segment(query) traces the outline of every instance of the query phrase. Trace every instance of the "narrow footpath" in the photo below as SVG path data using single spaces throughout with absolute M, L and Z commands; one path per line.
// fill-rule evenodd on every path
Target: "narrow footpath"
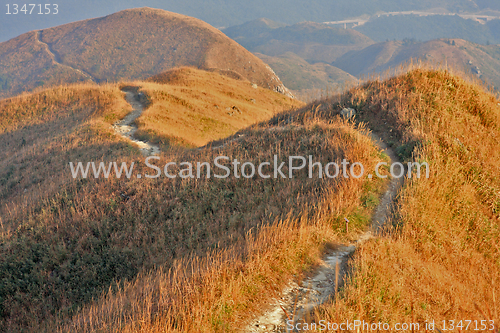
M 349 244 L 341 245 L 325 254 L 318 268 L 312 273 L 310 278 L 305 279 L 300 285 L 294 282 L 290 283 L 270 305 L 270 309 L 254 320 L 244 331 L 251 333 L 282 333 L 287 332 L 286 320 L 292 320 L 297 323 L 312 310 L 326 301 L 337 292 L 338 288 L 343 285 L 348 267 L 347 262 L 358 246 L 365 241 L 375 237 L 381 233 L 386 222 L 391 213 L 393 200 L 404 183 L 404 178 L 392 178 L 377 207 L 372 218 L 371 228 Z M 386 153 L 391 159 L 390 163 L 400 162 L 394 151 L 375 135 L 372 134 L 372 139 L 378 147 Z M 397 175 L 398 170 L 394 170 Z
M 49 55 L 52 60 L 52 62 L 56 65 L 68 68 L 69 69 L 75 71 L 84 77 L 90 80 L 95 83 L 99 83 L 98 80 L 88 73 L 84 71 L 70 66 L 62 63 L 62 62 L 61 58 L 57 52 L 52 49 L 51 45 L 43 41 L 43 30 L 39 30 L 37 31 L 36 32 L 36 39 L 38 43 L 40 43 L 45 50 Z
M 135 92 L 127 90 L 122 90 L 126 93 L 125 97 L 128 103 L 133 107 L 133 111 L 124 118 L 113 125 L 113 128 L 117 134 L 139 146 L 141 153 L 145 156 L 157 155 L 161 152 L 159 146 L 145 141 L 137 140 L 134 136 L 138 129 L 134 122 L 142 113 L 145 107 L 139 100 L 138 96 Z

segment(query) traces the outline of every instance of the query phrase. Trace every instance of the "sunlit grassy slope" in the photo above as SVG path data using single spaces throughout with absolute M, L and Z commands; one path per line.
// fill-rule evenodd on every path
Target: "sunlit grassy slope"
M 0 207 L 0 218 L 9 212 L 14 217 L 20 206 L 9 207 L 10 203 L 30 202 L 50 193 L 67 180 L 71 174 L 63 172 L 69 162 L 102 159 L 108 160 L 136 152 L 130 143 L 116 137 L 110 125 L 125 116 L 132 108 L 125 100 L 119 88 L 128 84 L 102 85 L 85 84 L 59 87 L 8 99 L 0 100 L 0 139 L 4 148 L 0 153 L 0 196 L 4 203 Z M 232 79 L 217 72 L 208 72 L 185 68 L 154 78 L 158 80 L 171 81 L 170 85 L 145 82 L 135 82 L 137 87 L 143 87 L 149 98 L 149 107 L 138 121 L 139 129 L 138 136 L 159 143 L 165 149 L 172 145 L 199 146 L 232 134 L 239 130 L 260 120 L 268 119 L 278 112 L 303 105 L 300 102 L 262 88 L 253 88 L 251 83 L 243 79 Z
M 126 103 L 117 87 L 109 85 L 97 86 L 88 84 L 56 88 L 32 94 L 28 94 L 8 99 L 0 100 L 0 140 L 2 148 L 0 152 L 0 220 L 3 232 L 10 229 L 13 225 L 18 225 L 18 220 L 14 217 L 26 208 L 30 203 L 37 202 L 40 198 L 49 196 L 58 190 L 63 183 L 68 181 L 70 176 L 66 171 L 69 162 L 87 159 L 116 158 L 120 156 L 134 154 L 133 149 L 126 143 L 119 141 L 105 119 L 121 118 L 131 111 L 130 105 Z
M 478 85 L 443 71 L 416 69 L 392 79 L 372 82 L 350 90 L 339 97 L 319 101 L 300 110 L 284 114 L 276 118 L 267 130 L 277 134 L 270 142 L 281 142 L 280 125 L 291 122 L 295 126 L 308 128 L 313 120 L 313 131 L 296 133 L 301 143 L 316 141 L 314 145 L 325 156 L 317 131 L 328 123 L 336 127 L 340 125 L 336 117 L 343 107 L 353 107 L 359 111 L 358 120 L 366 122 L 392 145 L 402 160 L 428 161 L 431 169 L 431 178 L 407 181 L 399 197 L 390 232 L 360 246 L 354 259 L 352 276 L 337 298 L 325 305 L 309 318 L 333 322 L 360 319 L 370 322 L 390 323 L 435 321 L 442 329 L 441 319 L 498 320 L 497 296 L 499 292 L 500 262 L 499 240 L 499 138 L 500 110 L 497 99 Z M 122 332 L 197 331 L 207 332 L 236 331 L 244 326 L 251 314 L 260 312 L 262 301 L 277 296 L 284 283 L 290 280 L 295 267 L 308 268 L 297 254 L 311 263 L 318 256 L 322 241 L 340 241 L 343 237 L 339 217 L 357 215 L 344 204 L 363 207 L 363 196 L 344 196 L 362 184 L 351 183 L 343 191 L 341 182 L 325 201 L 339 205 L 332 211 L 323 200 L 307 202 L 322 213 L 316 215 L 306 208 L 308 218 L 298 225 L 288 218 L 283 228 L 279 226 L 261 229 L 261 238 L 245 237 L 247 253 L 259 253 L 241 258 L 233 252 L 212 255 L 207 269 L 207 263 L 195 261 L 191 266 L 184 262 L 170 272 L 154 271 L 116 293 L 111 293 L 91 307 L 80 313 L 67 328 L 90 332 L 97 327 L 115 327 L 129 318 L 134 318 L 117 330 Z M 230 146 L 238 149 L 258 146 L 241 139 Z M 344 149 L 357 147 L 337 137 Z M 184 266 L 193 267 L 197 273 L 193 276 L 185 273 Z M 287 139 L 287 149 L 294 149 L 295 141 Z M 183 285 L 181 289 L 172 292 L 170 285 Z M 131 310 L 125 304 L 141 304 Z M 257 126 L 259 138 L 265 134 Z M 359 132 L 351 132 L 350 136 L 357 137 Z
M 240 129 L 269 118 L 281 111 L 302 106 L 301 102 L 259 87 L 252 86 L 252 83 L 244 79 L 237 79 L 237 74 L 233 73 L 234 78 L 215 72 L 202 71 L 192 68 L 181 68 L 164 73 L 149 79 L 147 83 L 139 83 L 141 90 L 149 96 L 151 104 L 137 121 L 140 131 L 138 135 L 162 143 L 164 148 L 173 142 L 181 142 L 190 146 L 202 146 L 213 140 L 221 139 L 233 134 Z
M 497 330 L 500 317 L 498 302 L 500 291 L 500 102 L 482 87 L 443 71 L 415 70 L 386 81 L 374 81 L 344 93 L 340 104 L 357 108 L 361 112 L 360 119 L 370 122 L 372 126 L 390 134 L 385 138 L 393 143 L 403 157 L 428 162 L 431 169 L 431 178 L 408 181 L 399 198 L 394 221 L 395 230 L 386 237 L 364 244 L 357 253 L 354 263 L 355 271 L 349 284 L 337 301 L 318 312 L 316 317 L 334 322 L 355 318 L 371 322 L 403 323 L 416 322 L 423 324 L 434 320 L 439 329 L 443 329 L 443 320 L 454 320 L 457 326 L 462 319 L 463 331 L 467 324 L 464 320 L 478 320 L 478 326 L 469 326 L 469 331 L 482 328 L 480 320 L 495 320 Z M 324 117 L 329 118 L 331 114 L 325 113 Z

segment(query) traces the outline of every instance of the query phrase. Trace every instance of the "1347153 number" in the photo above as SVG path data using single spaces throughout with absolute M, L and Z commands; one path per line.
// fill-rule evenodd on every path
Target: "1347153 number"
M 479 331 L 483 332 L 488 331 L 495 331 L 495 322 L 492 320 L 462 320 L 458 321 L 454 320 L 442 320 L 442 330 L 445 331 L 463 330 L 468 331 Z
M 24 4 L 22 5 L 13 3 L 15 4 L 6 4 L 7 10 L 6 14 L 9 15 L 25 14 L 26 15 L 36 14 L 41 15 L 46 15 L 50 14 L 57 15 L 59 12 L 58 4 Z

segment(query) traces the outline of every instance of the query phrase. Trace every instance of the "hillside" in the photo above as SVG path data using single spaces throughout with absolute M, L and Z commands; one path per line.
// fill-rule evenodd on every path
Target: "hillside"
M 273 57 L 258 53 L 254 53 L 272 68 L 297 98 L 304 101 L 317 99 L 327 94 L 333 94 L 342 91 L 347 87 L 358 82 L 357 78 L 329 64 L 321 63 L 310 64 L 295 54 L 290 52 L 279 56 Z
M 197 147 L 233 134 L 241 129 L 271 117 L 281 111 L 302 106 L 301 102 L 262 88 L 253 88 L 250 82 L 240 79 L 233 79 L 216 72 L 207 72 L 192 68 L 181 68 L 153 77 L 150 82 L 140 81 L 102 85 L 88 84 L 56 87 L 36 93 L 0 100 L 0 138 L 5 149 L 1 152 L 0 187 L 0 197 L 4 204 L 0 204 L 0 221 L 4 218 L 7 210 L 15 211 L 3 205 L 7 202 L 36 202 L 40 195 L 46 195 L 62 182 L 68 182 L 68 177 L 53 177 L 65 169 L 69 161 L 84 157 L 92 159 L 104 156 L 111 157 L 135 155 L 131 145 L 114 136 L 110 125 L 132 110 L 119 87 L 135 86 L 148 96 L 148 108 L 136 121 L 139 131 L 136 136 L 158 143 L 165 149 L 181 146 Z M 45 194 L 39 191 L 40 186 L 46 189 Z
M 359 112 L 359 120 L 367 122 L 372 129 L 377 131 L 409 160 L 429 162 L 430 178 L 407 179 L 396 206 L 392 228 L 384 236 L 364 243 L 356 254 L 354 261 L 355 272 L 350 278 L 347 286 L 333 302 L 318 309 L 316 319 L 341 322 L 353 317 L 369 322 L 381 321 L 393 325 L 397 323 L 419 323 L 422 332 L 426 322 L 435 322 L 437 330 L 445 330 L 443 320 L 447 321 L 462 318 L 463 331 L 475 330 L 465 319 L 487 323 L 489 327 L 480 331 L 498 331 L 500 278 L 500 235 L 499 194 L 500 188 L 498 164 L 500 160 L 500 102 L 474 80 L 460 78 L 442 70 L 416 69 L 388 80 L 374 80 L 346 92 L 339 98 L 331 101 L 333 110 L 343 106 L 355 107 Z M 329 119 L 333 113 L 326 110 L 320 118 Z
M 46 87 L 57 84 L 79 82 L 111 82 L 122 80 L 146 79 L 151 76 L 179 66 L 192 66 L 204 69 L 216 68 L 235 72 L 251 82 L 268 89 L 287 93 L 286 89 L 275 74 L 259 59 L 216 29 L 202 21 L 178 14 L 150 8 L 141 8 L 122 11 L 106 17 L 76 22 L 53 28 L 28 33 L 0 44 L 0 97 L 10 96 L 39 87 Z
M 216 155 L 243 156 L 252 161 L 266 161 L 276 152 L 279 156 L 313 154 L 325 162 L 343 158 L 359 161 L 370 169 L 385 156 L 374 146 L 366 127 L 371 129 L 398 152 L 401 159 L 429 162 L 431 178 L 407 179 L 394 209 L 392 228 L 382 236 L 374 235 L 357 244 L 352 273 L 338 295 L 312 313 L 306 320 L 337 322 L 355 317 L 368 322 L 424 324 L 434 320 L 438 329 L 443 329 L 442 321 L 460 317 L 481 321 L 497 319 L 500 314 L 495 306 L 499 288 L 500 270 L 498 193 L 500 186 L 498 178 L 500 110 L 498 100 L 478 85 L 443 71 L 416 69 L 386 81 L 374 80 L 334 97 L 317 101 L 299 110 L 283 113 L 268 121 L 241 131 L 215 152 L 209 149 L 165 155 L 166 160 L 209 160 Z M 103 326 L 110 331 L 196 331 L 200 326 L 206 332 L 239 331 L 291 282 L 300 279 L 319 259 L 326 249 L 353 242 L 367 228 L 383 182 L 340 178 L 336 182 L 311 180 L 304 172 L 293 182 L 271 179 L 192 180 L 141 182 L 136 179 L 125 184 L 114 179 L 89 181 L 79 188 L 70 188 L 62 199 L 45 202 L 40 211 L 26 211 L 22 217 L 42 226 L 30 233 L 24 232 L 26 244 L 18 234 L 5 241 L 17 251 L 8 258 L 17 264 L 32 256 L 20 246 L 43 247 L 49 238 L 54 242 L 50 250 L 55 252 L 63 234 L 71 239 L 86 235 L 79 251 L 84 254 L 94 246 L 122 264 L 115 266 L 135 277 L 120 288 L 110 290 L 70 319 L 64 317 L 57 326 L 62 331 L 91 332 Z M 337 116 L 345 106 L 358 110 L 357 124 L 346 122 Z M 144 269 L 153 260 L 173 269 Z M 63 257 L 54 260 L 56 275 L 60 277 Z M 60 216 L 71 223 L 53 226 Z M 90 224 L 84 221 L 107 221 L 105 226 Z M 138 234 L 129 238 L 129 222 Z M 70 210 L 67 197 L 72 202 L 83 203 Z M 348 231 L 344 226 L 344 217 L 352 222 Z M 147 253 L 140 247 L 141 242 L 149 245 Z M 133 199 L 119 199 L 119 192 Z M 64 295 L 71 291 L 69 287 L 60 291 Z M 171 257 L 180 260 L 172 265 Z M 82 214 L 90 220 L 79 220 Z
M 118 83 L 65 85 L 0 100 L 0 144 L 6 148 L 0 152 L 0 331 L 13 332 L 173 331 L 192 332 L 201 328 L 207 332 L 237 331 L 263 310 L 280 291 L 318 265 L 325 250 L 354 242 L 368 227 L 386 181 L 368 178 L 310 178 L 303 169 L 294 179 L 261 177 L 146 179 L 138 176 L 150 173 L 137 147 L 117 135 L 111 125 L 132 111 L 121 90 L 140 92 L 146 109 L 136 121 L 138 135 L 163 147 L 159 162 L 210 162 L 219 155 L 257 164 L 263 161 L 287 162 L 287 156 L 312 156 L 323 164 L 344 159 L 359 162 L 368 170 L 388 158 L 374 143 L 367 127 L 382 137 L 404 159 L 429 162 L 432 178 L 407 180 L 396 205 L 390 233 L 358 242 L 352 274 L 338 295 L 307 318 L 335 322 L 355 318 L 392 323 L 467 318 L 477 320 L 498 318 L 496 295 L 500 294 L 499 206 L 500 118 L 499 101 L 482 87 L 444 71 L 417 69 L 384 81 L 375 80 L 349 90 L 339 96 L 316 101 L 297 110 L 301 103 L 253 84 L 240 73 L 226 67 L 205 72 L 193 67 L 170 70 L 150 77 L 145 81 L 122 81 Z M 357 51 L 340 58 L 347 64 L 347 57 L 367 65 L 348 69 L 353 72 L 380 70 L 421 53 L 437 60 L 444 55 L 457 63 L 494 59 L 498 46 L 479 46 L 459 39 L 433 41 L 428 43 L 394 42 L 371 45 L 377 56 L 369 59 L 367 50 Z M 132 178 L 72 178 L 68 165 L 70 161 L 136 163 Z M 293 54 L 287 54 L 284 62 L 274 64 L 293 70 L 293 62 L 310 74 L 303 80 L 327 79 Z M 43 57 L 45 47 L 30 48 L 35 33 L 23 37 L 27 55 L 31 51 L 42 62 L 57 62 L 57 57 Z M 338 116 L 345 106 L 357 109 L 356 121 L 346 121 Z M 59 60 L 87 59 L 89 55 L 70 53 Z M 79 72 L 56 64 L 57 69 L 79 74 L 84 81 L 87 67 Z M 57 39 L 59 28 L 51 33 Z
M 208 72 L 190 68 L 181 68 L 172 70 L 153 77 L 144 82 L 138 82 L 133 84 L 140 86 L 142 91 L 148 96 L 151 104 L 143 114 L 136 120 L 139 130 L 137 137 L 144 136 L 149 141 L 158 142 L 163 146 L 168 147 L 171 141 L 176 142 L 181 142 L 185 145 L 195 147 L 206 145 L 211 141 L 222 139 L 231 135 L 241 129 L 270 118 L 279 112 L 304 105 L 301 102 L 262 88 L 254 88 L 251 83 L 245 80 L 231 78 L 216 72 Z
M 290 262 L 290 270 L 271 273 L 281 280 L 298 272 L 295 262 L 308 266 L 324 244 L 316 235 L 334 235 L 331 224 L 341 211 L 356 212 L 352 228 L 366 224 L 364 216 L 371 206 L 360 208 L 364 195 L 376 191 L 379 187 L 363 187 L 363 182 L 309 179 L 305 173 L 297 174 L 301 181 L 257 178 L 199 179 L 139 178 L 138 174 L 151 174 L 136 146 L 116 135 L 111 125 L 131 111 L 120 89 L 136 90 L 144 94 L 148 107 L 136 122 L 149 138 L 168 139 L 160 156 L 161 162 L 172 161 L 212 162 L 216 156 L 228 156 L 243 161 L 272 161 L 275 154 L 285 161 L 286 156 L 314 154 L 324 163 L 342 158 L 362 161 L 372 168 L 379 160 L 375 146 L 353 126 L 342 122 L 319 124 L 312 119 L 306 124 L 296 123 L 286 127 L 262 124 L 241 130 L 218 148 L 187 149 L 178 143 L 187 142 L 192 146 L 204 144 L 208 139 L 227 136 L 259 119 L 264 120 L 288 108 L 301 105 L 296 101 L 263 88 L 253 88 L 250 82 L 228 78 L 217 73 L 183 68 L 155 76 L 148 82 L 137 81 L 103 85 L 86 84 L 57 87 L 0 101 L 0 141 L 5 148 L 0 166 L 0 227 L 0 330 L 8 332 L 31 331 L 54 331 L 53 323 L 60 319 L 59 325 L 78 325 L 78 314 L 102 298 L 104 292 L 118 291 L 131 283 L 148 281 L 143 276 L 161 276 L 163 269 L 181 269 L 175 279 L 188 289 L 192 280 L 182 281 L 189 260 L 219 260 L 224 255 L 232 255 L 231 264 L 249 260 L 248 255 L 273 248 L 280 254 L 280 262 Z M 135 162 L 133 178 L 72 178 L 69 163 L 84 162 Z M 302 229 L 293 221 L 309 214 L 324 214 L 328 224 Z M 304 251 L 299 254 L 283 251 L 284 239 L 293 241 Z M 137 305 L 118 307 L 134 317 L 143 313 L 144 307 Z M 168 290 L 176 300 L 188 302 L 183 288 Z M 324 202 L 323 211 L 309 206 L 310 200 Z M 215 281 L 208 288 L 194 289 L 211 291 L 224 286 Z M 242 301 L 253 297 L 242 285 Z M 198 310 L 212 316 L 210 307 L 198 305 Z M 194 312 L 189 311 L 188 317 L 178 317 L 187 325 Z M 338 204 L 344 196 L 354 200 Z M 251 235 L 270 238 L 252 240 Z M 203 275 L 204 268 L 198 267 L 195 272 Z M 286 226 L 279 223 L 289 217 Z M 213 329 L 221 331 L 216 321 Z M 273 234 L 286 231 L 277 238 Z M 127 319 L 124 324 L 135 324 Z
M 335 61 L 333 65 L 357 77 L 374 73 L 381 73 L 390 68 L 396 68 L 412 59 L 425 61 L 436 64 L 446 65 L 457 70 L 471 73 L 497 88 L 500 88 L 500 48 L 495 45 L 480 45 L 458 39 L 440 39 L 427 42 L 403 41 L 394 41 L 375 44 L 360 51 L 349 52 Z

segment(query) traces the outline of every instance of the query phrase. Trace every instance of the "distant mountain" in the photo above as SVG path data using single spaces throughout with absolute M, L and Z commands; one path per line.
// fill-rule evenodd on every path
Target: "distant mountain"
M 304 22 L 291 25 L 287 25 L 262 18 L 240 25 L 224 29 L 223 32 L 254 53 L 270 66 L 280 77 L 286 86 L 292 90 L 294 94 L 303 100 L 309 100 L 320 97 L 322 91 L 336 91 L 350 83 L 357 81 L 355 77 L 344 71 L 331 65 L 336 59 L 347 52 L 361 50 L 374 43 L 370 38 L 352 29 L 345 29 L 312 22 Z
M 371 20 L 364 24 L 354 28 L 356 30 L 364 34 L 374 40 L 380 42 L 388 40 L 402 40 L 406 38 L 427 41 L 440 38 L 458 38 L 481 44 L 494 43 L 500 43 L 500 32 L 498 28 L 500 20 L 494 20 L 490 21 L 486 24 L 482 24 L 477 21 L 470 19 L 465 19 L 457 15 L 431 15 L 427 16 L 411 15 L 396 15 L 392 16 L 382 16 Z
M 38 87 L 43 87 L 59 84 L 85 81 L 103 82 L 110 81 L 143 79 L 178 66 L 191 66 L 203 69 L 217 68 L 226 71 L 231 71 L 259 86 L 284 93 L 288 93 L 277 76 L 258 58 L 210 25 L 197 19 L 161 10 L 148 8 L 121 11 L 106 17 L 76 22 L 44 30 L 30 32 L 0 44 L 0 98 Z
M 383 72 L 391 68 L 395 68 L 411 60 L 421 60 L 468 72 L 500 89 L 500 45 L 480 45 L 460 39 L 439 39 L 427 42 L 397 41 L 384 42 L 372 45 L 360 51 L 348 52 L 331 64 L 357 77 L 370 74 Z
M 310 62 L 332 62 L 338 57 L 346 52 L 353 50 L 358 50 L 374 43 L 370 38 L 352 29 L 345 29 L 312 22 L 305 22 L 299 23 L 289 26 L 282 26 L 278 23 L 263 19 L 259 19 L 237 26 L 224 29 L 223 32 L 229 37 L 235 40 L 249 50 L 271 56 L 278 56 L 290 52 L 294 53 Z
M 282 23 L 273 21 L 265 18 L 259 18 L 261 19 L 254 20 L 238 25 L 223 29 L 222 30 L 226 35 L 239 43 L 247 49 L 251 49 L 264 43 L 269 40 L 273 30 L 287 26 L 287 24 Z
M 374 14 L 381 11 L 386 12 L 417 10 L 428 10 L 434 8 L 441 8 L 447 12 L 475 11 L 487 8 L 500 9 L 498 0 L 346 0 L 318 0 L 305 2 L 297 0 L 257 0 L 250 2 L 242 0 L 187 0 L 183 1 L 167 0 L 112 0 L 108 1 L 88 0 L 65 0 L 59 4 L 59 15 L 27 15 L 22 13 L 18 15 L 4 15 L 7 9 L 3 4 L 0 23 L 0 41 L 4 41 L 29 31 L 47 28 L 80 20 L 108 15 L 121 10 L 146 6 L 154 7 L 195 17 L 217 27 L 227 27 L 239 24 L 262 17 L 289 24 L 305 21 L 323 22 L 360 16 L 366 14 Z
M 256 55 L 271 66 L 275 72 L 279 75 L 283 82 L 292 92 L 296 96 L 303 101 L 307 101 L 325 96 L 326 93 L 336 93 L 341 91 L 348 86 L 357 82 L 357 78 L 350 74 L 340 69 L 325 63 L 320 63 L 310 64 L 302 58 L 291 52 L 275 57 L 257 53 Z
M 349 45 L 372 42 L 369 38 L 351 29 L 343 29 L 313 22 L 302 22 L 289 26 L 285 24 L 272 21 L 267 19 L 261 18 L 244 24 L 223 29 L 223 32 L 229 37 L 237 41 L 244 46 L 250 48 L 266 43 L 272 40 L 276 40 L 295 43 L 318 43 L 328 45 Z

